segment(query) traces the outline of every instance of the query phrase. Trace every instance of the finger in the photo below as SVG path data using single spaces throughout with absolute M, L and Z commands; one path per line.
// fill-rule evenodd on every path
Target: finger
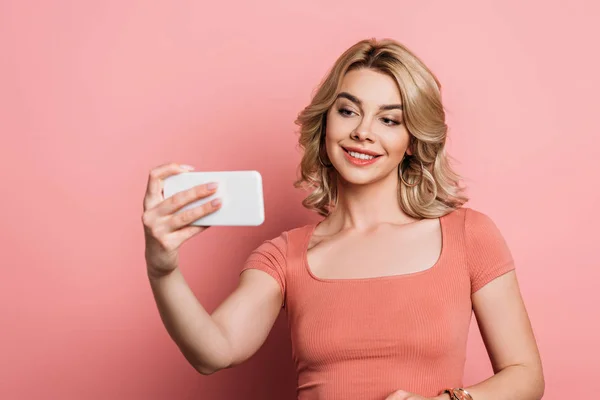
M 181 228 L 190 224 L 198 219 L 214 212 L 221 208 L 222 205 L 220 199 L 216 198 L 209 202 L 206 202 L 199 206 L 190 209 L 184 210 L 178 213 L 172 215 L 168 223 L 170 230 L 175 231 Z
M 210 227 L 206 226 L 200 226 L 190 225 L 176 231 L 172 233 L 174 242 L 175 240 L 180 245 L 195 235 L 204 231 Z
M 156 206 L 163 200 L 163 196 L 162 192 L 164 179 L 169 176 L 188 171 L 191 170 L 179 164 L 175 163 L 168 163 L 157 167 L 151 170 L 149 174 L 147 188 L 144 203 L 144 210 L 147 210 Z
M 217 189 L 216 185 L 210 186 L 212 182 L 198 185 L 186 190 L 177 193 L 162 202 L 156 209 L 157 215 L 162 216 L 171 214 L 192 202 L 209 196 L 215 193 Z
M 163 189 L 163 181 L 166 177 L 184 172 L 188 172 L 191 170 L 176 163 L 167 163 L 159 166 L 151 170 L 149 174 L 146 191 L 144 199 L 144 211 L 152 208 L 158 205 L 163 199 L 162 191 Z
M 172 232 L 165 236 L 164 241 L 167 247 L 171 249 L 177 249 L 187 240 L 201 232 L 205 231 L 209 227 L 203 226 L 190 225 L 176 231 Z

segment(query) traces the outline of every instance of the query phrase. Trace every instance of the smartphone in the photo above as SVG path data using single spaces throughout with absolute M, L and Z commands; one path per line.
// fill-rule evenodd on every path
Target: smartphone
M 191 223 L 191 225 L 202 226 L 257 226 L 262 224 L 265 218 L 263 194 L 262 177 L 258 171 L 224 171 L 210 172 L 192 171 L 170 176 L 165 179 L 163 189 L 165 199 L 170 197 L 177 193 L 205 183 L 214 182 L 218 183 L 218 187 L 215 193 L 211 195 L 188 204 L 175 213 L 196 207 L 217 197 L 221 199 L 222 204 L 220 209 Z

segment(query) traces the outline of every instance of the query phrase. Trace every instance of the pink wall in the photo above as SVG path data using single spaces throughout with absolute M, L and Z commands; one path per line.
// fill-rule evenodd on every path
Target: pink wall
M 0 399 L 293 399 L 295 382 L 286 322 L 281 317 L 264 347 L 245 365 L 207 377 L 198 375 L 181 356 L 163 328 L 146 281 L 141 218 L 143 192 L 150 167 L 170 161 L 193 164 L 198 169 L 257 169 L 263 173 L 266 193 L 267 221 L 261 228 L 214 228 L 184 245 L 181 268 L 201 302 L 212 310 L 236 285 L 239 268 L 249 252 L 264 239 L 314 218 L 299 205 L 303 195 L 291 187 L 299 157 L 293 120 L 335 58 L 355 41 L 367 37 L 393 37 L 407 44 L 428 63 L 442 81 L 450 128 L 450 152 L 460 160 L 459 170 L 468 178 L 473 207 L 490 214 L 501 228 L 517 260 L 521 286 L 542 352 L 547 383 L 545 399 L 584 398 L 596 391 L 600 356 L 598 229 L 599 176 L 599 106 L 598 7 L 594 1 L 482 1 L 280 2 L 212 2 L 85 1 L 0 1 L 0 109 L 2 201 L 0 304 Z M 466 370 L 467 385 L 489 377 L 492 371 L 476 327 L 473 323 Z

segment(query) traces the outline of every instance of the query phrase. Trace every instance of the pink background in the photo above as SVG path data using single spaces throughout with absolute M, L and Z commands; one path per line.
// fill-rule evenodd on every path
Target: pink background
M 211 2 L 85 1 L 24 2 L 0 0 L 0 108 L 2 203 L 0 302 L 0 399 L 293 399 L 295 379 L 287 328 L 283 313 L 263 348 L 245 365 L 207 377 L 197 374 L 178 351 L 160 321 L 145 274 L 143 231 L 141 223 L 142 201 L 148 173 L 151 167 L 170 161 L 193 164 L 199 170 L 257 169 L 264 175 L 267 221 L 260 228 L 215 228 L 183 245 L 181 268 L 200 301 L 211 311 L 236 287 L 240 266 L 254 247 L 281 231 L 316 219 L 299 204 L 305 194 L 292 188 L 299 156 L 294 118 L 309 100 L 312 91 L 340 53 L 362 37 L 392 37 L 403 42 L 423 58 L 441 80 L 450 129 L 449 151 L 461 162 L 456 168 L 468 179 L 472 201 L 467 205 L 491 215 L 504 234 L 516 258 L 521 286 L 544 360 L 547 399 L 584 398 L 596 393 L 600 354 L 598 230 L 599 176 L 599 108 L 598 4 L 591 1 L 431 1 L 327 2 L 319 1 Z M 473 319 L 464 383 L 471 384 L 491 376 L 490 364 Z

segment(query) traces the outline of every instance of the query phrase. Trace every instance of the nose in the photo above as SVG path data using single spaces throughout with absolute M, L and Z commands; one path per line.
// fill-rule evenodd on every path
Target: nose
M 359 124 L 351 134 L 352 139 L 359 141 L 369 141 L 373 142 L 369 118 L 364 117 L 366 118 L 362 118 Z

